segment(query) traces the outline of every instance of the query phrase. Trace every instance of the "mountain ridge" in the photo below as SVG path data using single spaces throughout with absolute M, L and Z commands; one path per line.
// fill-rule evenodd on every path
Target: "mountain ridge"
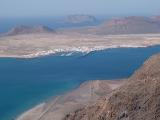
M 7 35 L 28 34 L 35 33 L 53 33 L 58 32 L 62 34 L 70 33 L 75 34 L 73 33 L 84 34 L 103 35 L 116 35 L 135 34 L 156 34 L 160 33 L 160 16 L 145 17 L 141 16 L 132 16 L 116 18 L 110 19 L 102 22 L 102 23 L 89 26 L 89 24 L 95 23 L 96 19 L 94 16 L 84 15 L 73 15 L 66 17 L 66 18 L 62 23 L 62 21 L 59 23 L 63 24 L 63 22 L 69 24 L 67 25 L 76 26 L 78 27 L 73 27 L 62 29 L 59 28 L 59 29 L 54 30 L 48 27 L 44 26 L 25 26 L 23 25 L 12 28 L 11 30 L 4 34 Z
M 71 29 L 69 32 L 72 32 L 86 34 L 106 35 L 113 35 L 130 34 L 139 34 L 156 33 L 160 33 L 160 20 L 156 17 L 157 18 L 152 17 L 134 16 L 131 16 L 127 17 L 115 18 L 108 20 L 107 20 L 100 24 L 96 26 L 87 27 Z
M 52 29 L 46 26 L 31 26 L 22 25 L 14 27 L 6 33 L 4 34 L 7 35 L 13 35 L 26 34 L 41 33 L 55 33 L 55 30 Z

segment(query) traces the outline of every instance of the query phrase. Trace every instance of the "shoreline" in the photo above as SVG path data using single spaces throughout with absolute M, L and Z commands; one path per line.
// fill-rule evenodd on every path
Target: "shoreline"
M 92 48 L 86 47 L 80 47 L 76 48 L 74 47 L 66 49 L 57 49 L 45 51 L 40 51 L 35 53 L 24 55 L 0 55 L 0 58 L 12 58 L 25 59 L 29 59 L 43 57 L 47 56 L 52 55 L 60 54 L 60 56 L 73 56 L 71 55 L 75 53 L 79 53 L 86 54 L 84 55 L 91 53 L 89 52 L 101 51 L 110 49 L 123 48 L 143 48 L 155 46 L 159 46 L 160 44 L 153 44 L 149 45 L 122 45 L 106 46 L 97 46 Z
M 39 120 L 45 118 L 45 120 L 51 120 L 49 119 L 57 120 L 61 120 L 67 115 L 74 115 L 73 112 L 74 114 L 76 109 L 77 111 L 75 112 L 79 112 L 82 110 L 90 109 L 90 108 L 95 110 L 92 106 L 98 105 L 96 104 L 98 103 L 102 103 L 104 100 L 106 104 L 106 100 L 112 96 L 113 96 L 114 91 L 116 93 L 117 91 L 122 90 L 122 86 L 126 86 L 129 88 L 131 88 L 127 85 L 132 86 L 133 82 L 133 80 L 137 79 L 137 75 L 139 77 L 144 74 L 144 69 L 148 70 L 146 71 L 150 70 L 150 67 L 147 66 L 148 63 L 154 68 L 154 62 L 152 62 L 153 60 L 157 62 L 158 62 L 158 60 L 156 61 L 155 57 L 153 56 L 147 60 L 147 62 L 143 62 L 145 63 L 128 78 L 124 79 L 110 80 L 101 80 L 87 81 L 83 83 L 77 88 L 70 92 L 65 94 L 59 98 L 55 99 L 54 101 L 47 105 L 47 103 L 43 104 L 39 104 L 39 105 L 32 108 L 16 118 L 16 120 Z M 91 89 L 92 86 L 93 90 L 93 95 L 92 95 L 91 91 L 85 91 Z M 75 105 L 77 105 L 74 101 L 81 103 L 79 106 L 77 106 Z M 145 79 L 142 77 L 144 80 L 143 84 L 144 82 L 146 85 L 146 79 Z M 139 83 L 141 79 L 139 79 L 135 81 Z M 43 109 L 48 106 L 50 106 L 45 110 Z M 142 83 L 141 81 L 141 84 L 138 84 L 139 86 L 140 88 Z M 128 100 L 128 97 L 125 96 L 127 100 Z M 89 99 L 83 99 L 87 97 Z M 130 81 L 130 84 L 127 83 L 129 83 L 128 80 Z M 123 93 L 124 93 L 124 91 L 120 92 Z M 67 108 L 65 105 L 68 105 Z M 59 112 L 62 112 L 60 115 Z M 115 97 L 117 96 L 115 93 Z M 137 94 L 135 97 L 137 98 Z M 82 100 L 86 100 L 85 102 Z M 72 106 L 76 106 L 75 108 Z M 104 108 L 102 105 L 102 109 Z M 137 86 L 137 84 L 136 85 L 134 86 Z M 105 86 L 106 88 L 103 87 Z M 105 91 L 106 93 L 103 92 Z M 61 110 L 56 110 L 59 109 Z M 60 109 L 59 107 L 60 105 Z M 65 107 L 65 111 L 64 109 Z
M 86 105 L 94 104 L 102 95 L 102 94 L 109 95 L 111 91 L 115 90 L 116 89 L 125 83 L 126 80 L 124 79 L 120 80 L 115 79 L 117 80 L 89 80 L 82 83 L 76 88 L 62 95 L 58 95 L 58 96 L 52 98 L 52 97 L 47 101 L 45 101 L 34 106 L 16 117 L 15 120 L 30 120 L 31 118 L 34 119 L 39 120 L 43 117 L 50 112 L 50 109 L 55 109 L 54 113 L 55 115 L 56 120 L 60 120 L 67 114 Z M 90 94 L 90 86 L 93 85 L 94 91 L 94 97 L 91 97 Z M 106 85 L 107 86 L 107 88 L 105 89 L 100 87 Z M 53 111 L 52 113 L 52 118 L 53 116 Z M 107 89 L 107 91 L 105 90 Z M 87 89 L 87 93 L 86 91 Z M 77 102 L 74 102 L 75 101 Z
M 62 53 L 69 53 L 68 56 L 72 53 L 77 52 L 87 54 L 93 51 L 97 51 L 102 50 L 114 48 L 129 48 L 145 47 L 157 45 L 160 45 L 160 34 L 149 34 L 129 35 L 105 35 L 101 36 L 97 35 L 88 35 L 78 34 L 80 35 L 72 34 L 30 34 L 28 35 L 22 35 L 12 36 L 0 37 L 0 58 L 6 57 L 7 58 L 33 58 L 55 54 Z
M 40 107 L 34 106 L 30 109 L 23 113 L 18 116 L 17 116 L 16 120 L 30 120 L 28 119 L 23 119 L 23 116 L 25 118 L 27 116 L 32 113 L 38 114 L 34 112 L 39 111 L 40 111 L 44 108 L 42 107 L 46 108 L 45 107 L 48 102 L 49 101 L 46 102 L 42 102 L 40 105 Z M 68 92 L 63 95 L 62 98 L 59 99 L 63 99 L 63 97 L 67 94 L 69 94 L 73 92 L 82 87 L 81 86 L 83 86 L 83 85 L 88 83 L 91 81 L 87 81 L 81 84 L 80 85 L 78 88 L 74 89 L 72 90 L 74 91 L 69 91 L 69 93 Z M 117 87 L 118 86 L 113 86 L 113 89 L 116 89 Z M 56 98 L 55 96 L 54 100 Z M 151 46 L 146 46 L 149 47 Z M 114 81 L 113 79 L 112 81 Z M 75 110 L 74 108 L 73 110 Z M 72 112 L 71 110 L 70 112 Z M 71 108 L 72 110 L 72 107 Z M 35 110 L 36 109 L 38 110 Z
M 22 114 L 15 118 L 15 120 L 22 119 L 23 119 L 23 116 L 25 116 L 29 113 L 31 113 L 31 112 L 36 110 L 37 109 L 42 107 L 45 103 L 46 102 L 43 102 L 39 104 L 34 106 L 30 109 L 25 112 L 22 113 Z
M 102 38 L 105 40 L 101 40 L 101 38 L 96 39 L 92 41 L 92 39 L 90 38 L 82 40 L 83 41 L 80 40 L 72 46 L 71 42 L 72 43 L 76 42 L 77 37 L 75 40 L 73 40 L 69 41 L 70 39 L 67 42 L 66 40 L 67 45 L 63 43 L 59 43 L 60 41 L 64 39 L 60 39 L 57 43 L 57 44 L 50 43 L 50 41 L 53 39 L 49 39 L 48 42 L 44 41 L 47 39 L 45 38 L 44 40 L 40 40 L 37 38 L 35 38 L 39 40 L 35 40 L 35 43 L 32 43 L 32 39 L 29 41 L 26 40 L 26 38 L 21 40 L 20 41 L 17 35 L 13 40 L 12 42 L 10 39 L 9 43 L 15 43 L 18 41 L 20 42 L 18 46 L 15 46 L 15 50 L 13 53 L 15 54 L 10 53 L 10 47 L 5 48 L 6 45 L 5 38 L 4 41 L 2 39 L 2 51 L 1 49 L 0 52 L 0 58 L 12 58 L 25 59 L 29 59 L 47 56 L 51 55 L 55 55 L 61 53 L 67 53 L 62 55 L 70 56 L 73 53 L 79 52 L 80 53 L 88 54 L 91 52 L 96 51 L 100 51 L 109 49 L 120 48 L 142 48 L 156 46 L 160 45 L 160 37 L 157 38 L 147 37 L 143 39 L 135 38 L 122 38 L 123 40 L 120 39 L 119 36 L 115 36 L 118 38 L 113 38 L 113 42 L 109 37 L 105 38 L 106 37 Z M 36 106 L 32 108 L 23 113 L 18 116 L 17 116 L 16 120 L 21 120 L 19 117 L 23 115 L 29 114 L 27 112 L 36 107 Z M 37 42 L 39 42 L 39 44 L 45 42 L 48 43 L 45 45 L 46 46 L 34 44 Z M 42 107 L 45 103 L 46 102 L 42 103 L 41 103 L 40 107 L 35 108 L 37 109 L 42 108 Z M 25 46 L 23 50 L 20 45 L 20 49 L 19 47 L 20 43 Z M 30 48 L 35 48 L 30 50 L 34 51 L 28 51 L 27 50 L 29 49 Z M 24 42 L 29 42 L 26 46 L 24 43 Z M 18 52 L 15 51 L 17 50 L 21 50 L 18 55 Z M 25 49 L 27 52 L 26 52 L 30 54 L 25 54 L 25 53 Z M 129 40 L 128 44 L 125 43 Z M 36 46 L 30 46 L 31 45 L 38 45 Z M 58 41 L 58 38 L 55 38 L 55 40 L 57 39 Z M 7 51 L 4 50 L 7 49 Z M 95 44 L 90 44 L 93 43 Z

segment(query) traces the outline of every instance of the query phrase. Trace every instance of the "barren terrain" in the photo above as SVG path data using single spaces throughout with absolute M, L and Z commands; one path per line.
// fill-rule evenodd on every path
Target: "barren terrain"
M 99 50 L 103 50 L 108 48 L 129 47 L 145 47 L 155 45 L 159 45 L 160 43 L 160 34 L 151 34 L 123 35 L 95 35 L 75 34 L 56 33 L 56 34 L 43 33 L 41 34 L 26 34 L 21 35 L 9 36 L 0 37 L 0 57 L 12 57 L 25 58 L 29 58 L 47 55 L 56 53 L 61 52 L 81 52 L 88 53 L 92 51 Z

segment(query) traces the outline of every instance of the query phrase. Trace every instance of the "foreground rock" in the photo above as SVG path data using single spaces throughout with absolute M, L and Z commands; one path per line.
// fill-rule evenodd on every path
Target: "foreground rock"
M 160 54 L 158 55 L 152 57 L 152 58 L 145 62 L 145 63 L 132 77 L 128 79 L 126 83 L 118 89 L 112 92 L 110 96 L 108 97 L 105 96 L 99 100 L 96 104 L 79 109 L 74 112 L 67 115 L 64 120 L 159 120 L 160 118 Z

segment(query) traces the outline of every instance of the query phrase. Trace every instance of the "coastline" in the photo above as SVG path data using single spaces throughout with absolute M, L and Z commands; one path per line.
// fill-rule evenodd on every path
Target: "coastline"
M 55 99 L 50 99 L 49 101 L 41 103 L 38 105 L 26 111 L 18 116 L 17 116 L 16 120 L 29 120 L 34 119 L 39 120 L 45 118 L 45 120 L 55 119 L 56 120 L 62 120 L 64 116 L 75 111 L 75 110 L 80 109 L 86 106 L 92 105 L 100 98 L 104 96 L 110 96 L 111 91 L 113 91 L 118 88 L 125 83 L 126 83 L 126 79 L 124 80 L 103 80 L 87 81 L 83 83 L 77 88 L 64 94 L 64 95 L 53 98 Z M 94 88 L 92 94 L 91 90 L 92 86 Z
M 144 92 L 144 89 L 140 89 L 142 87 L 146 87 L 147 90 L 148 86 L 145 85 L 159 85 L 154 81 L 160 79 L 155 79 L 154 80 L 153 75 L 160 75 L 154 70 L 155 66 L 157 71 L 159 64 L 159 53 L 157 56 L 155 55 L 151 57 L 137 70 L 132 75 L 132 76 L 126 79 L 118 80 L 102 80 L 88 81 L 83 83 L 76 89 L 62 96 L 61 96 L 52 102 L 52 101 L 45 103 L 39 105 L 27 111 L 18 117 L 16 120 L 42 120 L 40 119 L 47 120 L 60 120 L 64 119 L 64 117 L 68 119 L 73 117 L 78 114 L 82 114 L 81 120 L 84 117 L 90 112 L 94 114 L 89 117 L 95 117 L 102 114 L 104 114 L 100 111 L 103 110 L 107 107 L 106 104 L 111 105 L 110 102 L 113 102 L 113 105 L 115 104 L 121 106 L 122 104 L 122 106 L 126 105 L 126 101 L 122 100 L 122 97 L 124 97 L 124 100 L 129 100 L 133 103 L 133 99 L 128 99 L 128 95 L 124 96 L 122 95 L 128 93 L 130 94 L 129 98 L 133 96 L 137 98 L 137 92 L 139 93 L 139 91 L 137 91 L 133 93 L 131 89 L 135 88 L 133 89 L 137 90 L 137 87 L 146 94 L 146 92 Z M 152 93 L 155 93 L 155 89 L 152 87 L 148 87 L 152 89 L 153 89 Z M 123 105 L 121 101 L 117 103 L 115 100 L 117 101 L 121 100 L 125 103 Z M 146 83 L 146 76 L 144 77 L 145 74 L 149 75 L 147 76 L 148 78 Z M 93 95 L 90 90 L 92 87 L 93 89 Z M 130 102 L 127 101 L 127 104 L 131 106 Z M 132 110 L 137 112 L 137 109 L 130 109 Z M 151 84 L 151 82 L 155 82 L 155 84 Z M 114 102 L 113 99 L 109 99 L 113 97 L 114 97 Z M 99 110 L 93 108 L 97 107 Z M 120 99 L 115 99 L 115 97 L 118 98 Z M 79 118 L 77 118 L 77 120 L 81 119 Z M 147 114 L 152 114 L 152 112 L 150 113 Z M 119 96 L 116 94 L 120 94 Z M 83 111 L 85 111 L 85 115 Z M 121 111 L 117 111 L 120 112 L 121 114 Z M 135 105 L 135 103 L 132 104 Z M 143 102 L 142 105 L 144 105 Z
M 87 54 L 93 51 L 103 50 L 107 49 L 116 48 L 129 48 L 147 47 L 156 45 L 160 45 L 160 34 L 151 34 L 123 35 L 105 35 L 101 36 L 97 35 L 93 35 L 73 34 L 74 35 L 68 34 L 29 34 L 27 35 L 20 35 L 12 36 L 0 37 L 0 58 L 6 57 L 7 58 L 34 58 L 42 56 L 51 55 L 62 53 L 67 53 L 68 57 L 71 53 L 78 52 L 86 54 Z
M 23 119 L 23 117 L 33 112 L 34 111 L 38 110 L 39 108 L 44 107 L 42 106 L 46 103 L 42 102 L 44 103 L 41 103 L 35 106 L 31 109 L 30 109 L 25 112 L 21 114 L 23 115 L 21 115 L 15 119 L 19 120 L 17 119 Z
M 53 43 L 55 43 L 50 41 L 53 39 L 49 38 L 50 39 L 46 42 L 46 40 L 47 39 L 42 40 L 37 39 L 37 37 L 36 37 L 34 42 L 32 42 L 34 37 L 29 40 L 31 41 L 27 41 L 27 39 L 24 40 L 20 38 L 18 39 L 19 36 L 16 36 L 14 39 L 9 41 L 9 43 L 11 43 L 6 49 L 7 42 L 4 41 L 6 40 L 1 41 L 6 43 L 1 47 L 1 42 L 0 45 L 0 58 L 14 58 L 27 59 L 41 57 L 49 55 L 55 55 L 61 53 L 66 53 L 64 54 L 60 54 L 63 55 L 69 56 L 73 53 L 78 52 L 86 54 L 90 54 L 89 53 L 94 51 L 98 51 L 116 48 L 137 48 L 148 47 L 153 46 L 160 45 L 160 37 L 156 38 L 149 37 L 149 39 L 147 36 L 143 36 L 147 38 L 140 39 L 136 37 L 135 38 L 131 38 L 134 36 L 132 36 L 125 38 L 124 35 L 121 39 L 121 36 L 114 36 L 114 38 L 113 39 L 108 37 L 106 39 L 104 36 L 102 41 L 101 39 L 103 38 L 94 39 L 88 38 L 85 40 L 78 40 L 77 44 L 76 42 L 77 38 L 74 40 L 66 38 L 68 41 L 66 41 L 63 43 L 60 44 L 59 42 L 53 45 Z M 42 111 L 42 109 L 45 109 L 46 105 L 46 103 L 44 102 L 37 106 L 30 110 L 25 112 L 22 115 L 18 116 L 17 120 L 25 120 L 21 118 L 25 116 L 26 116 L 31 113 L 37 114 L 35 111 Z M 10 51 L 10 46 L 14 48 L 15 46 L 14 53 L 13 55 Z M 84 105 L 85 104 L 76 104 L 76 107 L 80 107 Z M 12 45 L 12 43 L 16 43 L 17 41 L 19 42 L 17 46 Z M 60 101 L 65 101 L 63 100 L 65 96 L 65 95 L 60 98 Z M 69 105 L 74 103 L 68 101 L 66 101 L 69 102 L 65 104 Z M 41 43 L 45 42 L 44 45 L 36 45 L 39 44 L 43 44 Z M 62 107 L 62 105 L 58 105 L 58 109 L 60 107 Z M 57 40 L 59 40 L 61 43 L 62 38 L 60 41 L 58 37 Z M 75 108 L 70 108 L 73 110 L 75 110 Z M 28 42 L 26 45 L 25 42 Z M 68 44 L 66 44 L 64 45 L 65 42 Z M 75 42 L 75 44 L 71 44 Z M 25 46 L 23 49 L 23 45 Z M 23 44 L 22 45 L 22 46 L 19 45 Z M 7 51 L 4 50 L 7 49 Z M 75 97 L 74 100 L 76 99 L 77 100 Z M 68 106 L 67 110 L 69 108 Z M 89 102 L 91 101 L 86 101 Z M 89 103 L 84 103 L 87 104 Z M 65 111 L 60 111 L 63 112 Z
M 47 115 L 49 120 L 50 117 L 52 117 L 52 119 L 61 120 L 67 114 L 70 112 L 72 112 L 75 110 L 85 106 L 86 105 L 94 104 L 98 99 L 104 95 L 109 95 L 111 91 L 115 90 L 116 89 L 125 83 L 125 80 L 96 80 L 92 81 L 87 81 L 83 83 L 77 88 L 61 96 L 58 96 L 46 102 L 41 103 L 28 110 L 21 114 L 22 115 L 17 116 L 16 120 L 27 120 L 34 119 L 39 120 L 43 118 L 43 117 Z M 93 92 L 94 90 L 93 96 L 91 96 L 91 86 L 93 87 Z M 54 115 L 54 119 L 53 117 Z
M 85 55 L 90 53 L 91 52 L 105 50 L 109 49 L 122 48 L 142 48 L 155 46 L 160 45 L 160 44 L 153 44 L 149 45 L 122 45 L 106 46 L 97 46 L 92 48 L 86 47 L 82 47 L 74 48 L 76 47 L 64 49 L 57 49 L 45 51 L 40 51 L 35 53 L 24 55 L 1 55 L 0 53 L 0 58 L 15 58 L 28 59 L 41 57 L 46 56 L 60 54 L 60 56 L 70 56 L 75 53 L 80 53 L 85 54 Z

